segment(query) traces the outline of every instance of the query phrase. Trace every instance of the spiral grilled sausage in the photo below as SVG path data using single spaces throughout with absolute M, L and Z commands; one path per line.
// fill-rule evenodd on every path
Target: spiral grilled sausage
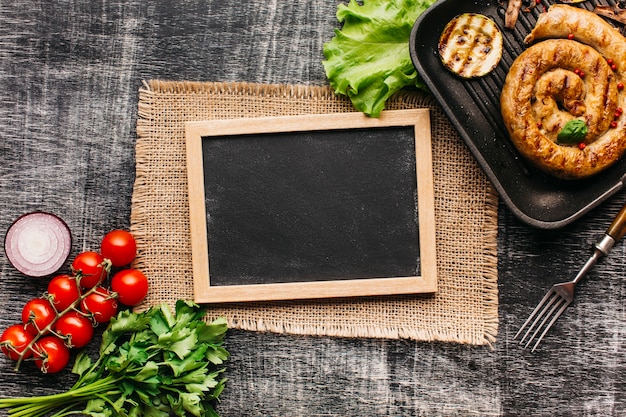
M 626 70 L 626 39 L 609 24 L 593 12 L 566 5 L 552 5 L 548 11 L 540 16 L 535 26 L 524 41 L 528 43 L 543 40 L 525 50 L 513 63 L 507 75 L 500 99 L 502 116 L 513 142 L 520 153 L 541 169 L 559 178 L 568 179 L 579 179 L 592 176 L 607 168 L 619 160 L 626 150 L 626 114 L 620 117 L 621 109 L 626 107 L 626 91 L 622 91 Z M 589 129 L 581 143 L 568 144 L 557 143 L 557 136 L 566 123 L 573 119 L 583 120 Z

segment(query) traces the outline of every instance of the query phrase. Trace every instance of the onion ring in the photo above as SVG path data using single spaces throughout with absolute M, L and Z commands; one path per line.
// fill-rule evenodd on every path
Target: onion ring
M 5 237 L 5 252 L 10 263 L 19 271 L 28 276 L 35 277 L 43 277 L 53 274 L 61 268 L 69 256 L 72 240 L 70 231 L 66 223 L 57 216 L 49 213 L 41 212 L 34 212 L 20 216 L 10 227 Z

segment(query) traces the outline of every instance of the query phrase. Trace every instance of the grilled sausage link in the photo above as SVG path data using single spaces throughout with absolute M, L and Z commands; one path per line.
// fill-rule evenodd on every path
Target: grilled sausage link
M 620 116 L 622 108 L 626 108 L 626 92 L 622 90 L 626 68 L 626 39 L 609 24 L 593 12 L 566 5 L 552 5 L 548 11 L 540 16 L 535 27 L 525 39 L 529 43 L 546 39 L 529 47 L 514 61 L 507 75 L 500 99 L 502 117 L 512 140 L 519 152 L 539 168 L 559 178 L 568 179 L 579 179 L 592 176 L 609 167 L 619 160 L 626 150 L 626 115 Z M 587 135 L 579 143 L 564 143 L 557 140 L 558 134 L 571 119 L 583 120 L 589 129 Z

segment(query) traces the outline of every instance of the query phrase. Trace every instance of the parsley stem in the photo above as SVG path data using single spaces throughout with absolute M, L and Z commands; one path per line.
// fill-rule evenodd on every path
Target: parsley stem
M 0 398 L 0 408 L 8 408 L 9 417 L 65 417 L 79 414 L 109 416 L 155 411 L 156 403 L 160 415 L 216 415 L 212 404 L 223 390 L 226 379 L 216 380 L 223 369 L 216 369 L 229 355 L 225 349 L 220 348 L 227 326 L 225 319 L 217 319 L 209 325 L 204 322 L 204 310 L 192 302 L 179 300 L 173 315 L 167 304 L 151 308 L 145 312 L 137 313 L 122 311 L 111 322 L 108 328 L 103 332 L 99 358 L 94 363 L 86 353 L 78 356 L 72 372 L 79 376 L 74 385 L 65 392 L 51 395 L 16 398 Z M 209 346 L 216 350 L 207 353 Z
M 80 404 L 82 405 L 91 399 L 96 398 L 103 394 L 119 393 L 117 386 L 118 382 L 123 378 L 117 378 L 111 375 L 104 378 L 82 386 L 76 386 L 65 392 L 56 394 L 32 397 L 10 398 L 6 398 L 0 399 L 0 408 L 6 408 L 13 407 L 9 412 L 10 417 L 37 417 L 45 415 L 49 412 L 62 407 L 65 408 L 52 416 L 60 416 L 67 415 L 69 410 L 75 406 Z

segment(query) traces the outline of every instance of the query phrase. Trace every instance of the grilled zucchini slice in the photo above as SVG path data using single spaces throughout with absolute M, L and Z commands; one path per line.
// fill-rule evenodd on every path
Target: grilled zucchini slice
M 438 50 L 443 65 L 452 72 L 464 78 L 472 78 L 484 76 L 496 68 L 502 56 L 503 40 L 502 34 L 496 23 L 486 16 L 474 13 L 464 13 L 457 16 L 446 25 L 439 39 Z

